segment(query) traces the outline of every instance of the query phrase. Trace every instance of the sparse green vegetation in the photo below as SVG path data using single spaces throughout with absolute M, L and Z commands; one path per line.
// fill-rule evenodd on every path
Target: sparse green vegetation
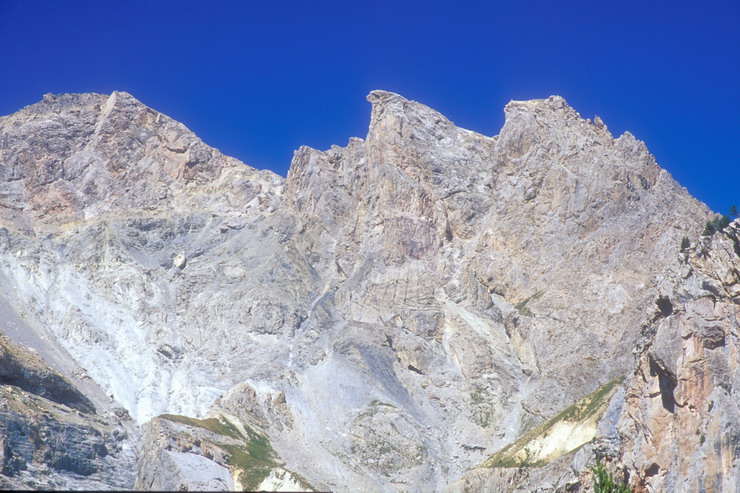
M 487 428 L 492 424 L 494 417 L 494 410 L 491 402 L 492 398 L 485 387 L 481 386 L 476 386 L 474 390 L 470 393 L 470 398 L 472 406 L 472 419 L 475 423 L 483 428 Z
M 537 461 L 533 460 L 531 452 L 528 448 L 524 448 L 524 458 L 517 457 L 517 455 L 503 456 L 493 464 L 486 464 L 486 467 L 518 468 L 531 467 L 540 467 L 546 464 L 546 461 Z
M 489 457 L 481 466 L 486 468 L 497 467 L 538 467 L 546 464 L 547 460 L 535 460 L 529 445 L 535 440 L 541 437 L 546 437 L 557 424 L 563 422 L 569 422 L 576 423 L 585 421 L 604 409 L 619 384 L 623 381 L 623 378 L 618 378 L 607 383 L 588 396 L 568 407 L 546 422 L 529 430 L 513 443 L 505 447 Z M 523 451 L 524 457 L 520 456 Z
M 598 389 L 588 397 L 570 406 L 557 415 L 553 420 L 562 421 L 581 421 L 595 413 L 601 405 L 606 403 L 606 398 L 611 395 L 613 389 L 624 380 L 622 378 L 618 378 L 604 385 Z
M 490 409 L 483 409 L 479 411 L 475 414 L 473 418 L 474 422 L 483 428 L 486 428 L 490 426 L 492 422 L 493 414 L 492 410 Z
M 528 303 L 535 301 L 541 297 L 544 293 L 544 290 L 539 290 L 532 295 L 522 301 L 521 301 L 514 306 L 521 315 L 526 316 L 532 316 L 532 312 L 527 306 Z
M 631 488 L 624 482 L 618 482 L 597 456 L 595 465 L 591 469 L 594 475 L 594 493 L 633 493 Z
M 200 419 L 179 415 L 164 414 L 160 416 L 160 418 L 194 427 L 205 429 L 213 433 L 239 440 L 245 440 L 245 437 L 228 421 L 215 418 Z
M 375 399 L 359 413 L 358 418 L 373 416 L 378 413 L 384 411 L 380 408 L 384 408 L 397 409 L 393 404 L 388 403 Z
M 483 403 L 486 401 L 485 389 L 484 387 L 476 386 L 474 391 L 471 394 L 471 404 L 475 405 Z
M 237 476 L 243 488 L 247 491 L 256 490 L 260 484 L 270 473 L 274 468 L 283 466 L 277 461 L 277 456 L 271 446 L 267 437 L 246 426 L 243 433 L 229 421 L 225 419 L 214 418 L 198 419 L 185 416 L 168 414 L 160 416 L 160 418 L 194 427 L 205 429 L 217 435 L 230 438 L 239 443 L 228 443 L 224 440 L 213 439 L 214 444 L 228 453 L 226 460 L 228 464 L 237 470 Z M 297 480 L 305 482 L 295 474 L 291 473 Z
M 525 453 L 524 457 L 520 460 L 519 465 L 519 467 L 531 467 L 537 465 L 537 463 L 533 461 L 532 456 L 531 450 L 529 448 L 525 447 L 524 452 Z
M 707 222 L 703 231 L 702 236 L 713 236 L 716 232 L 720 232 L 726 227 L 730 224 L 730 220 L 729 216 L 725 215 L 718 215 L 712 220 Z
M 219 444 L 219 446 L 229 453 L 227 460 L 228 464 L 238 469 L 238 479 L 245 491 L 249 491 L 256 490 L 260 484 L 269 474 L 272 469 L 281 465 L 274 461 L 260 445 L 254 446 L 250 443 L 246 448 L 239 445 L 235 445 Z
M 534 415 L 530 414 L 526 414 L 522 419 L 521 428 L 523 434 L 531 430 L 542 422 Z
M 680 247 L 680 251 L 683 252 L 690 247 L 690 241 L 688 237 L 684 236 L 681 241 Z
M 370 406 L 384 406 L 392 408 L 396 408 L 397 407 L 392 404 L 388 403 L 375 399 L 370 404 Z

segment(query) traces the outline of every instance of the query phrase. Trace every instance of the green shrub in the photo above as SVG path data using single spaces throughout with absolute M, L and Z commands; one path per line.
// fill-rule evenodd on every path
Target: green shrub
M 597 457 L 595 465 L 590 468 L 594 475 L 594 493 L 633 493 L 633 492 L 626 483 L 616 481 L 612 473 L 608 471 L 608 470 L 598 457 Z
M 729 225 L 730 221 L 729 216 L 725 215 L 718 215 L 712 220 L 707 222 L 702 236 L 710 236 L 716 233 L 721 231 Z
M 684 236 L 681 241 L 680 247 L 680 251 L 683 252 L 690 247 L 690 240 L 687 238 L 689 237 Z

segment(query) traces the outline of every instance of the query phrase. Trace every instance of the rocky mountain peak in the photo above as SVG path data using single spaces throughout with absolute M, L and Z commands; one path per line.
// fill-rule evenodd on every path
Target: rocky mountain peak
M 274 487 L 280 478 L 321 489 L 342 490 L 349 484 L 373 485 L 379 489 L 442 489 L 493 452 L 516 441 L 529 427 L 546 422 L 565 408 L 626 375 L 635 365 L 633 354 L 666 288 L 658 277 L 674 263 L 683 236 L 696 237 L 709 212 L 659 167 L 643 144 L 628 134 L 614 140 L 602 122 L 584 120 L 559 97 L 508 104 L 501 134 L 493 138 L 458 127 L 433 109 L 390 92 L 374 91 L 368 136 L 325 151 L 302 147 L 295 152 L 287 180 L 267 171 L 257 171 L 207 146 L 188 129 L 126 94 L 53 96 L 0 121 L 0 300 L 64 351 L 141 425 L 148 422 L 138 483 L 176 490 L 184 485 L 246 485 L 255 490 Z M 258 472 L 252 462 L 231 463 L 229 457 L 250 458 L 256 443 L 261 451 Z M 188 476 L 194 463 L 218 481 Z
M 375 127 L 380 125 L 382 129 L 393 130 L 403 135 L 403 126 L 419 126 L 424 127 L 432 125 L 442 125 L 449 126 L 453 124 L 440 113 L 418 102 L 407 99 L 395 93 L 378 90 L 374 90 L 367 96 L 367 100 L 372 104 L 370 123 L 370 133 L 372 134 Z M 414 131 L 410 127 L 407 131 Z
M 6 209 L 19 211 L 16 216 L 28 215 L 47 220 L 69 221 L 95 217 L 111 211 L 151 210 L 178 207 L 184 202 L 232 202 L 235 194 L 242 193 L 244 186 L 266 190 L 279 184 L 280 178 L 268 172 L 259 172 L 207 146 L 183 125 L 147 107 L 128 93 L 115 92 L 108 96 L 96 94 L 79 94 L 45 95 L 44 100 L 6 118 L 0 128 L 0 157 L 3 163 L 0 178 L 7 186 L 0 200 Z M 221 197 L 209 197 L 217 188 Z

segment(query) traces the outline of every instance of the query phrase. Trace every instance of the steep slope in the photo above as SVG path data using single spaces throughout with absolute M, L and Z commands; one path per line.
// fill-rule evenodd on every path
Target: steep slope
M 37 354 L 13 343 L 4 336 L 0 336 L 0 451 L 0 487 L 8 489 L 124 489 L 133 487 L 136 458 L 126 424 L 113 413 L 96 411 L 94 404 L 61 375 L 46 365 Z
M 667 491 L 684 492 L 702 491 L 711 492 L 737 491 L 740 474 L 740 408 L 735 390 L 740 383 L 740 358 L 738 354 L 738 334 L 740 310 L 740 221 L 736 221 L 727 228 L 710 237 L 696 238 L 693 245 L 677 256 L 669 269 L 658 278 L 659 290 L 654 317 L 644 325 L 640 342 L 636 348 L 634 368 L 628 375 L 623 388 L 614 394 L 607 409 L 602 409 L 598 426 L 580 443 L 584 447 L 576 452 L 559 454 L 554 462 L 525 460 L 519 451 L 535 448 L 536 436 L 524 435 L 512 450 L 504 449 L 467 473 L 451 487 L 451 491 L 555 491 L 590 492 L 592 479 L 586 466 L 592 464 L 596 455 L 602 456 L 612 470 L 638 493 Z M 558 437 L 560 444 L 576 438 L 577 429 Z
M 643 321 L 652 314 L 656 288 L 648 285 L 677 252 L 681 230 L 698 229 L 706 211 L 659 169 L 642 145 L 627 135 L 616 141 L 602 128 L 585 123 L 560 98 L 510 105 L 506 124 L 495 140 L 458 128 L 433 110 L 390 93 L 376 92 L 370 95 L 373 111 L 368 139 L 322 153 L 304 148 L 297 153 L 286 186 L 285 201 L 293 199 L 297 218 L 305 217 L 300 250 L 315 252 L 316 271 L 333 277 L 293 343 L 293 355 L 300 355 L 301 345 L 317 355 L 306 364 L 293 357 L 298 387 L 279 388 L 313 421 L 308 438 L 292 437 L 308 451 L 315 442 L 336 444 L 333 454 L 382 483 L 384 473 L 406 484 L 444 484 L 475 461 L 516 438 L 525 424 L 533 425 L 626 371 Z M 571 184 L 582 205 L 567 193 L 559 210 L 550 198 L 563 193 L 563 181 Z M 539 292 L 542 296 L 517 310 L 514 305 Z M 358 483 L 342 479 L 328 487 Z M 336 430 L 350 433 L 350 446 Z
M 123 92 L 109 96 L 89 95 L 52 96 L 3 120 L 2 158 L 7 200 L 3 209 L 1 290 L 10 302 L 47 330 L 140 422 L 167 410 L 190 413 L 203 412 L 230 384 L 214 385 L 222 376 L 213 365 L 214 348 L 224 349 L 217 318 L 209 318 L 216 304 L 208 293 L 228 297 L 224 289 L 205 287 L 213 283 L 228 286 L 246 271 L 229 262 L 235 252 L 244 249 L 233 236 L 255 216 L 262 221 L 273 207 L 272 196 L 279 193 L 281 179 L 268 172 L 258 172 L 207 147 L 181 125 L 153 111 Z M 239 260 L 250 264 L 249 274 L 255 275 L 270 244 L 268 240 Z M 217 262 L 201 262 L 195 259 L 208 256 L 214 248 L 220 248 Z M 242 315 L 219 310 L 228 318 L 221 323 L 229 326 Z M 219 264 L 231 275 L 214 277 L 214 265 Z M 244 296 L 221 300 L 230 307 Z M 180 313 L 184 308 L 190 313 L 185 321 Z M 187 264 L 187 278 L 181 276 Z
M 615 140 L 600 120 L 585 121 L 559 97 L 508 104 L 502 133 L 491 138 L 457 127 L 436 111 L 392 93 L 374 90 L 369 135 L 323 152 L 304 147 L 296 152 L 287 180 L 242 164 L 206 146 L 182 126 L 124 94 L 52 96 L 0 121 L 0 191 L 0 295 L 19 313 L 45 330 L 141 424 L 163 413 L 201 418 L 226 415 L 270 439 L 276 460 L 317 489 L 442 489 L 488 456 L 570 404 L 629 371 L 643 324 L 653 316 L 660 289 L 657 279 L 677 254 L 681 237 L 699 230 L 709 212 L 657 165 L 643 144 L 627 133 Z M 159 447 L 168 444 L 148 433 L 143 442 Z M 141 473 L 156 478 L 156 462 Z M 151 452 L 172 462 L 175 455 Z
M 666 308 L 646 330 L 636 369 L 627 383 L 625 401 L 613 403 L 621 412 L 614 431 L 603 436 L 603 447 L 630 474 L 637 491 L 737 491 L 740 486 L 740 400 L 736 397 L 740 383 L 740 221 L 736 221 L 722 232 L 698 239 L 660 279 L 661 297 Z

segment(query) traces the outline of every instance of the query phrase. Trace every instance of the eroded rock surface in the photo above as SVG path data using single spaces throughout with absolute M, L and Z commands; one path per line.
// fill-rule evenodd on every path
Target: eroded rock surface
M 452 485 L 451 491 L 591 491 L 592 479 L 588 469 L 597 454 L 604 457 L 617 478 L 629 484 L 635 492 L 692 491 L 721 492 L 737 491 L 740 474 L 740 408 L 735 390 L 740 382 L 740 358 L 738 354 L 738 335 L 740 308 L 740 220 L 714 235 L 695 238 L 694 244 L 679 254 L 669 269 L 655 280 L 661 294 L 655 299 L 654 315 L 643 325 L 643 336 L 635 351 L 635 367 L 604 413 L 592 441 L 573 454 L 564 454 L 554 463 L 525 464 L 505 448 Z M 526 441 L 513 451 L 524 450 L 532 441 Z
M 287 179 L 245 165 L 205 145 L 183 126 L 124 94 L 52 96 L 0 121 L 0 298 L 67 352 L 117 402 L 141 424 L 163 414 L 228 421 L 269 439 L 277 466 L 260 471 L 263 487 L 276 488 L 298 478 L 317 490 L 442 490 L 476 465 L 567 406 L 634 369 L 632 349 L 642 343 L 659 300 L 671 284 L 660 276 L 672 267 L 682 236 L 695 237 L 710 213 L 657 165 L 642 143 L 629 134 L 614 139 L 603 123 L 584 120 L 560 98 L 509 103 L 501 133 L 493 138 L 459 128 L 436 111 L 392 93 L 373 90 L 369 135 L 323 152 L 305 147 L 296 151 Z M 224 468 L 234 477 L 234 465 L 198 448 L 173 446 L 195 433 L 158 420 L 148 425 L 138 483 L 143 488 L 203 485 L 230 488 Z M 720 333 L 709 329 L 703 340 L 722 349 Z M 202 473 L 192 478 L 183 472 L 192 461 Z
M 136 457 L 125 426 L 117 416 L 111 414 L 97 415 L 91 402 L 87 399 L 62 376 L 44 364 L 36 354 L 1 337 L 0 344 L 0 487 L 8 489 L 128 489 L 134 485 Z
M 740 402 L 736 393 L 740 382 L 740 221 L 736 221 L 723 231 L 700 239 L 684 253 L 660 281 L 663 302 L 671 307 L 656 313 L 657 320 L 647 327 L 645 343 L 636 370 L 627 385 L 627 394 L 612 441 L 605 438 L 605 450 L 614 450 L 618 465 L 628 471 L 637 491 L 684 491 L 731 492 L 740 489 Z

